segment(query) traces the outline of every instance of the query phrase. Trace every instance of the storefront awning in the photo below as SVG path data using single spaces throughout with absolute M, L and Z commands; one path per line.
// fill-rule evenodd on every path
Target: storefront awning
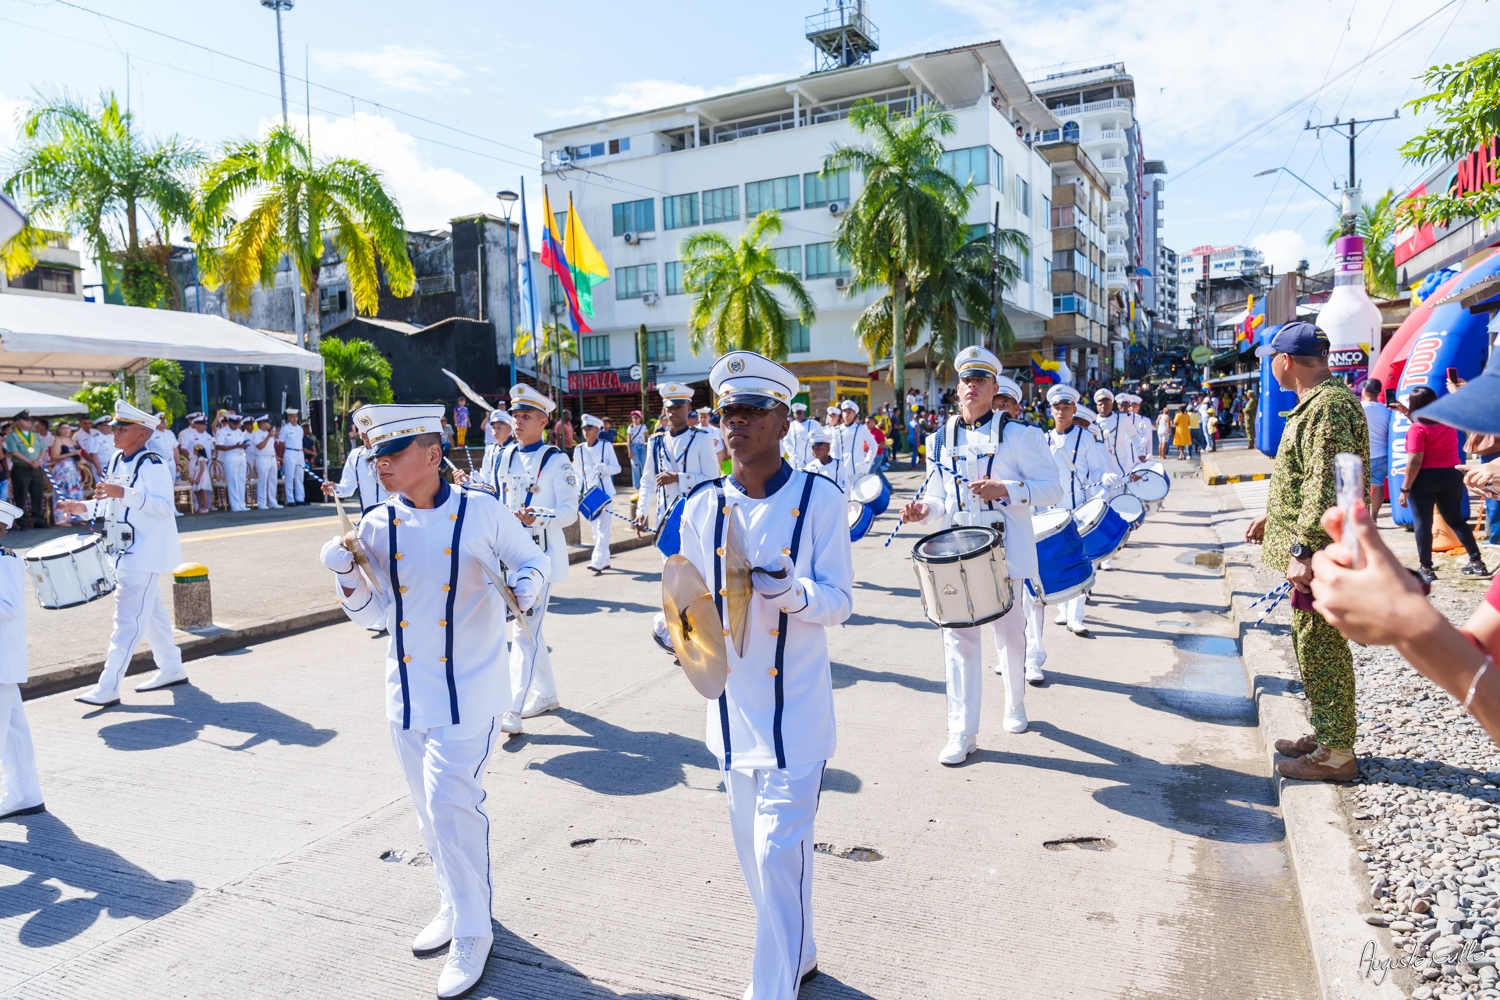
M 11 418 L 23 410 L 36 417 L 50 417 L 71 414 L 87 414 L 88 408 L 85 404 L 40 392 L 6 382 L 0 382 L 0 418 Z

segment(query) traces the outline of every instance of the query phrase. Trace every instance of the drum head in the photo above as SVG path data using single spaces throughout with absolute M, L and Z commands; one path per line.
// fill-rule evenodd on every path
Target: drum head
M 1103 520 L 1108 509 L 1108 505 L 1103 498 L 1094 498 L 1079 506 L 1073 514 L 1074 519 L 1078 526 L 1081 534 L 1087 534 L 1096 529 Z
M 1165 499 L 1170 489 L 1170 482 L 1163 473 L 1146 466 L 1137 466 L 1132 472 L 1132 478 L 1126 481 L 1126 489 L 1132 495 L 1145 502 L 1155 502 Z
M 851 498 L 862 504 L 869 504 L 877 500 L 881 492 L 882 482 L 878 475 L 868 474 L 858 478 L 854 483 L 850 493 Z
M 24 556 L 27 561 L 48 559 L 72 554 L 95 546 L 98 542 L 98 536 L 91 534 L 78 534 L 53 539 L 29 548 Z
M 863 504 L 853 501 L 849 501 L 847 508 L 848 524 L 850 528 L 854 528 L 861 518 L 864 512 Z
M 913 558 L 921 562 L 936 564 L 954 562 L 983 553 L 997 546 L 1000 541 L 1000 533 L 991 527 L 973 526 L 947 529 L 920 539 L 914 546 Z
M 1123 494 L 1110 501 L 1110 507 L 1116 511 L 1120 516 L 1133 525 L 1137 523 L 1143 519 L 1145 511 L 1143 502 L 1135 496 L 1128 494 Z
M 1033 514 L 1032 519 L 1034 534 L 1035 538 L 1038 542 L 1059 532 L 1072 522 L 1072 512 L 1065 509 L 1059 509 Z

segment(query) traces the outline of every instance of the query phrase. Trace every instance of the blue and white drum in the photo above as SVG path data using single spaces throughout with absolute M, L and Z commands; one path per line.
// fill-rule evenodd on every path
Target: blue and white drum
M 595 486 L 580 498 L 578 510 L 580 515 L 586 520 L 594 520 L 611 505 L 612 496 L 604 490 L 602 486 Z
M 957 628 L 973 627 L 1003 617 L 1013 605 L 1013 588 L 1008 572 L 1001 524 L 952 527 L 926 536 L 914 544 L 912 558 L 919 585 L 924 613 L 929 620 L 942 627 Z
M 1157 503 L 1165 499 L 1170 490 L 1170 482 L 1161 463 L 1141 463 L 1133 468 L 1125 486 L 1128 493 L 1145 503 Z
M 856 479 L 850 491 L 852 499 L 871 508 L 875 517 L 881 516 L 888 510 L 891 496 L 891 488 L 889 483 L 883 476 L 876 474 L 867 474 Z
M 1146 510 L 1142 501 L 1129 493 L 1125 493 L 1112 499 L 1109 506 L 1121 517 L 1125 520 L 1132 530 L 1142 524 L 1145 518 Z
M 657 527 L 656 546 L 665 557 L 679 554 L 681 545 L 681 519 L 686 497 L 679 495 L 661 518 Z
M 1043 603 L 1052 603 L 1070 599 L 1090 588 L 1094 581 L 1094 565 L 1084 552 L 1083 543 L 1071 511 L 1064 508 L 1033 514 L 1032 520 L 1042 587 L 1040 598 Z
M 116 588 L 115 561 L 106 555 L 101 535 L 77 534 L 53 539 L 30 548 L 24 556 L 24 564 L 33 581 L 34 592 L 41 607 L 45 609 L 64 609 L 91 602 L 112 593 Z
M 1081 505 L 1074 511 L 1073 518 L 1078 527 L 1085 555 L 1095 564 L 1110 557 L 1123 545 L 1129 533 L 1129 525 L 1102 497 L 1092 499 Z
M 856 542 L 865 536 L 868 532 L 875 516 L 872 508 L 864 504 L 851 500 L 848 504 L 848 517 L 851 542 Z

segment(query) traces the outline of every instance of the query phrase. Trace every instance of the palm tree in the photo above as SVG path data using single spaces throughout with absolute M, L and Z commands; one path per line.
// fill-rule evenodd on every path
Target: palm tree
M 22 145 L 13 162 L 14 170 L 2 186 L 30 214 L 81 235 L 109 281 L 119 280 L 127 305 L 159 306 L 171 298 L 172 286 L 166 264 L 171 224 L 188 220 L 192 207 L 191 173 L 203 162 L 203 155 L 193 144 L 174 135 L 163 139 L 145 138 L 134 131 L 132 114 L 121 111 L 113 92 L 106 91 L 98 105 L 87 104 L 65 93 L 39 96 L 22 117 Z M 37 265 L 35 251 L 48 237 L 42 227 L 32 224 L 0 248 L 0 265 L 13 277 Z M 155 239 L 142 240 L 143 222 Z
M 201 248 L 199 265 L 205 285 L 226 288 L 230 312 L 247 315 L 253 286 L 271 287 L 282 257 L 291 258 L 305 296 L 308 338 L 316 343 L 320 333 L 318 282 L 327 236 L 345 264 L 356 310 L 365 316 L 377 313 L 382 271 L 393 296 L 410 296 L 415 285 L 401 210 L 385 188 L 380 173 L 361 161 L 345 158 L 315 161 L 309 146 L 294 129 L 278 123 L 263 140 L 239 140 L 226 145 L 222 157 L 208 168 L 192 228 Z M 243 199 L 254 199 L 243 220 L 231 217 L 232 205 Z
M 941 138 L 956 132 L 954 115 L 925 106 L 901 121 L 892 118 L 887 107 L 863 100 L 852 109 L 848 121 L 859 133 L 873 135 L 873 146 L 840 145 L 824 160 L 824 173 L 846 167 L 861 170 L 864 186 L 836 231 L 834 247 L 850 264 L 854 280 L 847 291 L 852 294 L 883 285 L 891 291 L 892 328 L 904 331 L 901 351 L 892 350 L 892 383 L 898 401 L 903 398 L 906 349 L 914 345 L 915 331 L 907 321 L 906 313 L 914 277 L 951 251 L 973 194 L 973 184 L 961 185 L 939 165 L 944 149 Z
M 320 341 L 318 348 L 324 362 L 324 375 L 326 382 L 335 389 L 335 413 L 340 427 L 350 411 L 355 398 L 368 403 L 387 403 L 392 401 L 391 377 L 392 368 L 388 359 L 383 356 L 372 342 L 362 339 L 341 340 L 336 338 L 328 338 Z M 343 446 L 344 437 L 335 434 L 334 440 L 339 448 Z
M 789 323 L 794 318 L 809 327 L 815 318 L 815 308 L 797 273 L 781 268 L 768 241 L 782 232 L 783 224 L 779 211 L 769 210 L 758 215 L 734 244 L 718 230 L 701 231 L 684 239 L 680 247 L 685 288 L 695 294 L 689 320 L 690 348 L 696 356 L 707 342 L 716 356 L 735 350 L 754 351 L 779 361 L 787 358 Z M 791 300 L 797 315 L 788 317 L 773 289 L 783 290 Z
M 529 331 L 518 330 L 514 349 L 517 354 L 533 353 L 538 374 L 549 387 L 560 384 L 561 379 L 553 377 L 560 373 L 565 373 L 578 356 L 577 342 L 573 334 L 555 323 L 542 323 L 540 337 Z
M 1399 292 L 1394 257 L 1394 237 L 1397 225 L 1395 193 L 1389 189 L 1374 204 L 1362 204 L 1361 211 L 1355 222 L 1355 232 L 1365 239 L 1364 276 L 1367 291 L 1372 298 L 1393 299 Z M 1327 233 L 1327 243 L 1331 246 L 1343 233 L 1343 221 L 1341 217 Z

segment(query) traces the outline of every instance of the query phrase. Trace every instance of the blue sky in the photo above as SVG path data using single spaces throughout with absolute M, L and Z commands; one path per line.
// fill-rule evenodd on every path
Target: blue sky
M 1384 115 L 1422 91 L 1413 78 L 1429 63 L 1461 58 L 1500 37 L 1500 0 L 1259 0 L 1255 4 L 1171 0 L 1045 0 L 873 0 L 885 58 L 1000 37 L 1027 76 L 1122 59 L 1136 80 L 1146 154 L 1168 164 L 1165 238 L 1179 252 L 1203 244 L 1253 243 L 1283 270 L 1304 256 L 1320 268 L 1331 210 L 1317 195 L 1283 175 L 1252 178 L 1261 169 L 1286 165 L 1326 194 L 1348 168 L 1344 141 L 1303 131 L 1304 122 Z M 677 102 L 751 83 L 798 76 L 812 67 L 801 18 L 820 9 L 823 0 L 763 0 L 750 6 L 667 1 L 625 4 L 575 0 L 565 5 L 447 0 L 417 4 L 372 0 L 299 0 L 284 20 L 291 106 L 300 119 L 308 102 L 302 67 L 309 67 L 314 142 L 320 152 L 363 156 L 385 171 L 414 228 L 436 228 L 461 211 L 494 210 L 493 191 L 539 180 L 534 133 L 552 126 Z M 146 132 L 178 132 L 208 147 L 261 130 L 280 111 L 276 74 L 99 16 L 103 13 L 273 69 L 276 62 L 274 16 L 255 0 L 81 0 L 82 7 L 43 0 L 0 0 L 0 156 L 13 141 L 13 114 L 39 87 L 92 95 L 110 86 L 125 95 L 127 53 L 131 105 Z M 1360 170 L 1366 193 L 1410 187 L 1423 170 L 1402 163 L 1395 149 L 1421 125 L 1407 113 L 1361 139 Z

